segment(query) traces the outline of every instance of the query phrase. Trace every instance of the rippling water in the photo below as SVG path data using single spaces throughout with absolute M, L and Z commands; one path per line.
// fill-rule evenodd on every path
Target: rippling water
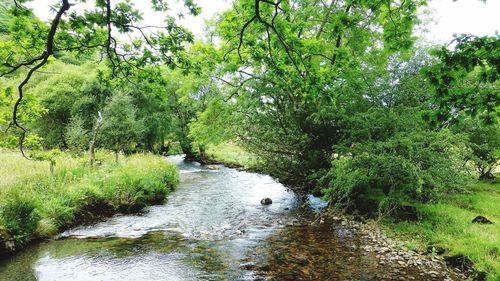
M 294 194 L 268 176 L 238 171 L 220 166 L 218 170 L 209 170 L 196 163 L 183 161 L 181 157 L 169 157 L 169 161 L 173 161 L 177 164 L 181 174 L 181 184 L 169 197 L 165 204 L 147 208 L 143 214 L 135 215 L 117 215 L 103 222 L 93 225 L 74 228 L 59 235 L 59 239 L 34 246 L 19 254 L 0 265 L 0 280 L 180 280 L 253 279 L 252 271 L 244 272 L 240 269 L 240 264 L 250 248 L 263 241 L 279 227 L 277 219 L 291 213 L 298 201 Z M 264 197 L 273 198 L 273 204 L 268 206 L 261 205 L 260 200 Z
M 360 239 L 351 230 L 330 224 L 313 225 L 308 223 L 315 211 L 325 206 L 324 202 L 313 197 L 300 200 L 296 195 L 268 176 L 238 171 L 220 166 L 218 170 L 210 170 L 196 163 L 183 161 L 182 157 L 169 157 L 168 161 L 176 162 L 181 174 L 181 183 L 163 205 L 149 207 L 140 215 L 118 215 L 95 225 L 78 227 L 62 233 L 54 240 L 35 245 L 7 260 L 0 262 L 0 280 L 41 281 L 66 280 L 76 281 L 113 280 L 276 280 L 379 280 L 387 270 L 379 265 L 374 255 L 361 252 Z M 417 280 L 428 280 L 416 271 L 402 272 L 400 276 L 415 275 Z M 274 204 L 266 206 L 259 204 L 263 197 L 271 197 Z

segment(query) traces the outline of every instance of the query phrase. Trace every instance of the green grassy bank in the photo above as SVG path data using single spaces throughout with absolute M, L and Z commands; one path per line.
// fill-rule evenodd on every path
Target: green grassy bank
M 487 273 L 487 280 L 500 280 L 500 183 L 475 182 L 471 188 L 470 193 L 450 195 L 437 204 L 423 204 L 416 206 L 423 214 L 422 222 L 397 222 L 385 221 L 383 225 L 387 232 L 408 241 L 408 246 L 424 249 L 431 245 L 435 248 L 441 247 L 445 249 L 444 256 L 450 256 L 465 255 L 473 261 L 475 269 Z M 484 216 L 493 222 L 493 224 L 480 224 L 471 222 L 478 215 Z
M 258 163 L 256 157 L 255 157 L 235 144 L 231 143 L 224 143 L 217 145 L 212 145 L 207 148 L 207 155 L 209 159 L 218 162 L 223 162 L 226 166 L 237 167 L 242 167 L 246 169 L 254 169 L 258 168 Z
M 37 162 L 24 159 L 16 152 L 0 152 L 0 255 L 7 255 L 20 249 L 35 240 L 50 237 L 71 226 L 118 212 L 135 212 L 148 205 L 162 202 L 179 181 L 176 167 L 158 156 L 146 155 L 135 155 L 121 158 L 119 164 L 115 164 L 112 155 L 100 154 L 101 165 L 91 168 L 86 163 L 86 159 L 76 158 L 63 154 L 57 158 L 55 173 L 51 176 L 48 162 Z

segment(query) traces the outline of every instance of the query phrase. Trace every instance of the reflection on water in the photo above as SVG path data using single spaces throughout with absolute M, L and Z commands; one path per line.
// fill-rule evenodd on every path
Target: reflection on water
M 330 224 L 312 225 L 310 216 L 320 208 L 325 207 L 325 203 L 312 197 L 308 198 L 310 208 L 304 208 L 297 197 L 283 186 L 267 176 L 228 169 L 221 166 L 219 170 L 208 170 L 196 163 L 184 162 L 181 157 L 171 157 L 168 161 L 173 161 L 178 165 L 181 175 L 181 183 L 177 190 L 171 194 L 164 205 L 148 207 L 141 215 L 118 215 L 96 225 L 78 227 L 62 233 L 57 240 L 45 242 L 31 247 L 8 260 L 0 262 L 0 280 L 28 281 L 35 280 L 49 281 L 58 280 L 84 281 L 91 280 L 270 280 L 381 280 L 386 269 L 379 267 L 375 256 L 360 251 L 361 239 L 351 230 Z M 263 197 L 271 197 L 274 204 L 266 206 L 259 204 Z M 413 275 L 420 277 L 416 272 L 402 272 L 402 276 Z

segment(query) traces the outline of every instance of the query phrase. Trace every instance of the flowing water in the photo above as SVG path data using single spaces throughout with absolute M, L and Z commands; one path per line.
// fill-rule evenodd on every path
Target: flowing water
M 56 239 L 35 245 L 7 260 L 0 262 L 0 280 L 42 281 L 65 280 L 77 281 L 84 280 L 263 280 L 378 280 L 376 273 L 384 272 L 374 256 L 360 253 L 360 240 L 353 231 L 328 224 L 310 224 L 315 209 L 324 207 L 324 202 L 311 197 L 307 200 L 300 200 L 296 195 L 268 176 L 234 170 L 221 166 L 216 170 L 210 170 L 196 163 L 183 161 L 182 157 L 170 157 L 169 161 L 176 162 L 181 174 L 181 183 L 164 204 L 147 208 L 142 214 L 130 215 L 118 215 L 95 225 L 77 227 L 63 233 Z M 259 203 L 264 196 L 272 198 L 273 204 L 264 206 Z

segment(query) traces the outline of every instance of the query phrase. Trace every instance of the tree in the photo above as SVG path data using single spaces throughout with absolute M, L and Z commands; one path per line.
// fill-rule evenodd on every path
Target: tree
M 467 118 L 462 122 L 453 127 L 458 132 L 467 134 L 469 140 L 466 143 L 471 152 L 470 160 L 474 163 L 475 168 L 479 175 L 479 179 L 484 180 L 495 179 L 494 173 L 500 159 L 500 124 L 496 123 L 488 125 L 476 118 Z
M 168 80 L 166 77 L 167 70 L 163 67 L 159 66 L 153 66 L 144 69 L 134 75 L 120 81 L 117 87 L 121 88 L 129 94 L 132 98 L 133 102 L 137 109 L 136 115 L 137 119 L 142 120 L 144 127 L 144 131 L 139 140 L 139 144 L 142 149 L 154 152 L 158 152 L 163 147 L 168 134 L 174 131 L 174 122 L 175 117 L 170 107 L 169 102 Z
M 206 146 L 210 144 L 218 144 L 235 138 L 234 131 L 231 130 L 231 121 L 233 116 L 231 110 L 232 108 L 223 101 L 220 96 L 218 96 L 209 102 L 205 110 L 197 114 L 196 119 L 189 124 L 189 138 L 195 141 L 198 146 L 201 160 L 207 161 L 206 150 Z
M 350 148 L 348 152 L 341 155 L 332 161 L 332 167 L 321 180 L 322 185 L 325 196 L 332 204 L 338 207 L 363 209 L 362 205 L 367 207 L 363 212 L 386 211 L 381 210 L 387 208 L 389 213 L 402 205 L 417 201 L 421 202 L 436 201 L 451 192 L 463 189 L 466 182 L 466 170 L 464 165 L 466 150 L 463 136 L 453 134 L 449 130 L 431 131 L 418 129 L 397 133 L 384 140 L 364 142 Z
M 48 27 L 34 16 L 32 11 L 23 6 L 26 0 L 17 0 L 10 11 L 12 18 L 9 28 L 9 40 L 1 42 L 0 61 L 0 76 L 12 75 L 21 71 L 25 67 L 29 68 L 17 88 L 18 96 L 13 106 L 12 119 L 12 126 L 21 129 L 20 142 L 20 148 L 23 153 L 22 144 L 26 134 L 26 128 L 21 125 L 18 118 L 20 106 L 25 95 L 24 89 L 35 72 L 47 64 L 52 56 L 59 52 L 69 52 L 81 55 L 86 55 L 98 53 L 106 57 L 113 77 L 120 75 L 126 77 L 132 72 L 146 65 L 166 62 L 172 66 L 185 63 L 180 53 L 184 50 L 184 42 L 191 42 L 193 38 L 189 32 L 176 24 L 172 17 L 166 17 L 166 25 L 159 27 L 143 26 L 139 23 L 142 18 L 141 12 L 134 8 L 129 1 L 120 1 L 112 5 L 111 0 L 96 0 L 90 7 L 94 8 L 82 12 L 72 11 L 74 5 L 89 1 L 81 0 L 71 3 L 67 0 L 61 0 L 55 7 L 56 14 Z M 164 0 L 152 0 L 151 4 L 153 9 L 160 12 L 165 12 L 169 8 Z M 184 4 L 192 15 L 199 13 L 199 8 L 190 0 L 185 0 Z M 117 34 L 128 34 L 131 42 L 122 43 L 118 38 Z
M 95 127 L 92 133 L 92 138 L 89 144 L 89 156 L 90 160 L 89 162 L 90 166 L 93 166 L 95 162 L 95 152 L 97 137 L 98 137 L 102 127 L 103 121 L 102 115 L 100 111 L 99 111 L 97 116 L 96 121 Z
M 115 93 L 110 99 L 103 110 L 103 124 L 100 133 L 98 137 L 100 145 L 115 152 L 115 159 L 118 163 L 118 153 L 121 151 L 131 147 L 137 143 L 144 129 L 142 122 L 136 119 L 136 113 L 137 111 L 132 102 L 132 98 L 122 93 Z
M 48 74 L 43 74 L 43 79 L 34 79 L 33 83 L 26 90 L 26 92 L 36 98 L 39 104 L 47 111 L 32 124 L 25 124 L 26 128 L 37 133 L 44 138 L 43 143 L 44 148 L 50 149 L 55 148 L 67 149 L 69 147 L 66 136 L 67 128 L 71 120 L 75 118 L 73 112 L 75 107 L 79 105 L 79 101 L 85 98 L 86 93 L 81 88 L 95 78 L 95 73 L 94 68 L 88 65 L 80 66 L 75 66 L 63 64 L 58 62 L 50 67 Z M 84 112 L 83 116 L 88 116 L 92 112 Z
M 7 1 L 1 0 L 0 3 L 0 36 L 2 36 L 8 32 L 8 27 L 10 20 L 10 16 L 8 15 L 8 11 L 11 7 L 12 6 L 12 2 L 11 1 Z
M 342 139 L 346 116 L 365 111 L 379 102 L 369 98 L 369 92 L 376 92 L 384 87 L 377 87 L 381 71 L 387 73 L 391 55 L 402 54 L 410 49 L 414 40 L 410 33 L 417 20 L 416 9 L 426 1 L 320 1 L 311 0 L 287 1 L 242 0 L 235 2 L 233 9 L 226 12 L 220 17 L 216 31 L 223 39 L 222 48 L 225 61 L 218 74 L 232 90 L 226 92 L 225 100 L 235 103 L 233 112 L 238 123 L 237 137 L 245 147 L 262 159 L 266 170 L 283 181 L 309 190 L 316 182 L 310 176 L 320 170 L 327 170 L 331 165 L 332 147 Z
M 69 149 L 77 152 L 84 151 L 88 148 L 90 140 L 89 133 L 84 127 L 84 123 L 82 119 L 77 117 L 72 118 L 65 131 L 65 138 Z
M 179 70 L 175 70 L 168 73 L 167 86 L 168 106 L 170 111 L 175 117 L 174 129 L 183 152 L 188 159 L 203 161 L 203 145 L 193 143 L 193 136 L 190 136 L 190 123 L 196 119 L 198 113 L 204 111 L 212 100 L 220 94 L 219 86 L 216 82 L 215 72 L 217 63 L 222 60 L 219 52 L 211 45 L 195 42 L 188 52 L 192 68 L 189 73 Z
M 441 123 L 445 125 L 467 116 L 478 117 L 488 124 L 497 123 L 498 109 L 500 105 L 500 35 L 479 37 L 468 35 L 462 35 L 457 37 L 450 43 L 455 45 L 453 51 L 445 46 L 434 51 L 434 55 L 438 58 L 438 62 L 427 68 L 425 72 L 435 90 L 433 94 L 433 102 L 437 108 L 426 118 L 430 121 Z

